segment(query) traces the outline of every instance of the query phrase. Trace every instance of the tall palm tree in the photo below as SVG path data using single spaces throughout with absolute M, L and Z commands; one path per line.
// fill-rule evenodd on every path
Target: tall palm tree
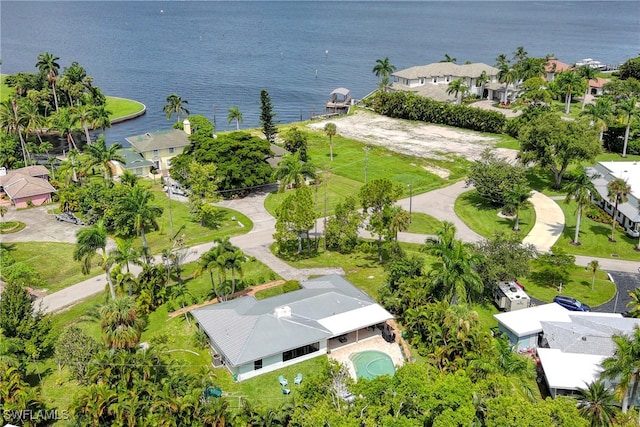
M 444 58 L 444 59 L 439 62 L 444 63 L 454 63 L 454 65 L 457 61 L 457 58 L 451 56 L 447 53 L 445 53 Z
M 107 110 L 104 105 L 93 105 L 90 110 L 91 126 L 94 129 L 99 129 L 104 130 L 111 127 L 111 122 L 110 117 L 111 111 Z
M 463 96 L 467 93 L 469 89 L 464 83 L 461 79 L 456 79 L 449 83 L 446 93 L 450 95 L 453 94 L 457 98 L 456 103 L 461 104 Z
M 18 135 L 23 156 L 24 166 L 28 166 L 29 164 L 28 159 L 29 157 L 25 140 L 23 136 L 23 131 L 27 124 L 27 120 L 20 110 L 18 100 L 15 98 L 11 99 L 7 99 L 1 102 L 0 103 L 0 127 L 4 128 L 7 132 L 14 132 Z
M 130 264 L 141 265 L 140 258 L 140 253 L 133 246 L 133 239 L 129 238 L 128 239 L 116 238 L 116 248 L 110 251 L 109 256 L 113 263 L 120 268 L 125 267 L 127 273 L 130 273 Z M 133 294 L 131 286 L 129 287 L 129 295 Z
M 201 256 L 198 262 L 198 266 L 193 275 L 197 277 L 206 270 L 209 274 L 213 290 L 217 298 L 221 301 L 223 300 L 223 296 L 221 292 L 223 285 L 223 280 L 225 280 L 226 271 L 223 257 L 221 256 L 224 251 L 222 245 L 218 244 L 203 254 Z M 214 279 L 214 271 L 216 271 L 218 280 L 218 287 Z
M 151 204 L 154 198 L 153 193 L 137 185 L 130 189 L 127 195 L 120 199 L 117 205 L 117 210 L 121 213 L 115 218 L 116 226 L 122 234 L 127 235 L 133 234 L 141 236 L 143 251 L 143 255 L 145 258 L 149 256 L 149 248 L 145 233 L 149 230 L 158 230 L 157 218 L 161 216 L 162 212 L 161 208 Z
M 507 210 L 515 215 L 514 222 L 513 231 L 519 231 L 519 217 L 520 211 L 523 207 L 527 206 L 528 202 L 532 195 L 531 190 L 524 186 L 517 186 L 510 189 L 505 193 L 505 207 Z
M 138 345 L 144 326 L 144 322 L 138 315 L 136 308 L 136 303 L 134 299 L 129 297 L 113 298 L 100 308 L 99 312 L 101 319 L 100 325 L 106 345 L 114 349 L 133 349 Z
M 501 70 L 506 67 L 508 69 L 510 60 L 508 59 L 506 54 L 502 53 L 504 54 L 499 54 L 496 58 L 496 60 L 495 67 Z
M 518 78 L 517 70 L 508 66 L 509 65 L 504 65 L 500 70 L 498 76 L 500 82 L 505 84 L 503 103 L 507 104 L 508 100 L 508 89 L 510 84 L 517 82 Z
M 589 206 L 591 203 L 593 195 L 597 194 L 595 187 L 592 180 L 601 177 L 597 173 L 590 176 L 585 167 L 578 167 L 570 176 L 570 180 L 566 187 L 567 193 L 564 201 L 568 204 L 571 200 L 575 199 L 577 203 L 577 209 L 576 228 L 574 238 L 572 243 L 575 245 L 579 245 L 579 235 L 582 215 L 584 207 Z
M 603 135 L 607 128 L 613 114 L 614 105 L 613 100 L 609 97 L 601 97 L 596 100 L 595 104 L 588 104 L 586 106 L 581 114 L 586 116 L 591 119 L 593 125 L 598 126 L 600 130 L 600 141 L 603 142 Z
M 73 137 L 73 133 L 78 131 L 78 120 L 76 115 L 72 112 L 70 108 L 61 108 L 56 113 L 51 116 L 51 128 L 59 132 L 61 136 L 67 140 L 69 150 L 78 148 Z
M 230 107 L 228 112 L 227 123 L 229 124 L 233 121 L 237 122 L 236 123 L 236 130 L 240 129 L 240 125 L 243 121 L 243 116 L 238 106 L 232 106 L 234 107 Z
M 106 141 L 104 135 L 101 135 L 96 141 L 86 145 L 84 151 L 88 156 L 89 160 L 86 167 L 89 168 L 95 166 L 99 166 L 103 171 L 103 175 L 105 182 L 111 181 L 113 176 L 113 172 L 109 162 L 117 161 L 123 164 L 125 163 L 125 158 L 117 151 L 123 148 L 121 144 L 117 142 L 108 147 L 106 145 Z
M 22 100 L 22 113 L 25 119 L 25 131 L 27 134 L 31 134 L 35 133 L 41 146 L 43 143 L 41 135 L 44 129 L 45 130 L 47 125 L 46 118 L 39 113 L 38 106 L 34 102 L 27 98 Z
M 333 161 L 332 139 L 336 134 L 337 132 L 337 128 L 335 124 L 330 122 L 326 124 L 325 123 L 324 130 L 325 134 L 329 137 L 330 151 L 330 160 Z
M 79 106 L 74 109 L 76 116 L 81 126 L 84 131 L 87 144 L 91 144 L 91 137 L 89 131 L 90 126 L 91 122 L 91 106 L 85 104 Z
M 640 328 L 636 327 L 635 331 L 632 337 L 625 335 L 614 335 L 612 339 L 616 347 L 614 355 L 605 359 L 602 363 L 602 377 L 613 381 L 617 384 L 616 388 L 617 396 L 622 402 L 622 410 L 625 414 L 629 407 L 629 391 L 632 390 L 632 398 L 637 391 L 640 368 Z
M 247 259 L 246 255 L 238 248 L 232 251 L 228 251 L 223 254 L 224 260 L 224 264 L 225 268 L 231 272 L 232 284 L 231 294 L 234 294 L 236 289 L 236 273 L 240 277 L 244 276 L 243 275 L 242 265 Z
M 385 57 L 384 59 L 377 59 L 376 64 L 373 68 L 372 71 L 380 80 L 387 83 L 387 84 L 383 86 L 383 91 L 385 91 L 388 84 L 389 78 L 394 71 L 396 70 L 396 66 L 390 63 L 389 58 Z
M 184 106 L 189 103 L 187 100 L 183 100 L 181 97 L 174 93 L 167 97 L 166 102 L 167 102 L 163 108 L 163 112 L 165 112 L 167 116 L 167 120 L 170 120 L 175 112 L 178 123 L 180 120 L 180 114 L 189 115 L 189 110 Z
M 283 192 L 287 185 L 291 184 L 295 187 L 299 187 L 304 181 L 305 177 L 316 178 L 315 168 L 311 165 L 300 161 L 300 153 L 298 152 L 291 154 L 286 154 L 274 174 L 274 178 L 280 181 L 279 191 Z
M 614 395 L 606 387 L 605 383 L 601 379 L 587 384 L 586 388 L 582 388 L 578 389 L 578 408 L 581 415 L 590 421 L 590 427 L 611 427 L 614 423 L 616 401 Z
M 112 298 L 116 297 L 114 285 L 111 276 L 111 264 L 106 250 L 107 238 L 107 231 L 104 222 L 101 220 L 90 226 L 82 228 L 77 234 L 77 242 L 73 253 L 74 260 L 82 262 L 82 274 L 89 274 L 91 267 L 91 263 L 98 249 L 102 251 L 102 261 L 101 266 L 105 272 L 107 281 L 109 285 L 110 293 Z
M 628 200 L 627 197 L 631 192 L 631 188 L 627 181 L 621 178 L 617 178 L 607 183 L 608 197 L 609 201 L 614 204 L 614 207 L 612 215 L 612 230 L 610 240 L 611 242 L 615 242 L 615 225 L 617 220 L 618 208 L 620 202 L 624 203 Z
M 565 114 L 569 115 L 571 105 L 572 95 L 578 91 L 582 89 L 584 83 L 580 75 L 573 71 L 567 70 L 569 71 L 559 72 L 555 80 L 557 83 L 560 90 L 564 93 L 565 99 Z
M 514 60 L 519 61 L 521 61 L 527 58 L 528 52 L 525 51 L 523 46 L 518 46 L 514 52 L 513 51 L 513 56 Z
M 626 157 L 627 153 L 627 149 L 631 124 L 634 119 L 640 116 L 640 108 L 638 108 L 638 97 L 633 96 L 631 97 L 626 97 L 619 101 L 615 108 L 617 112 L 624 117 L 624 121 L 626 124 L 624 142 L 623 148 L 622 157 Z
M 49 81 L 51 86 L 54 99 L 54 103 L 56 111 L 58 111 L 58 101 L 56 91 L 56 87 L 55 83 L 60 67 L 57 62 L 60 58 L 48 52 L 45 52 L 38 55 L 36 66 L 39 70 L 42 75 Z
M 581 110 L 584 111 L 588 94 L 589 94 L 589 82 L 597 77 L 598 70 L 587 65 L 583 65 L 578 69 L 578 73 L 585 83 L 585 88 Z

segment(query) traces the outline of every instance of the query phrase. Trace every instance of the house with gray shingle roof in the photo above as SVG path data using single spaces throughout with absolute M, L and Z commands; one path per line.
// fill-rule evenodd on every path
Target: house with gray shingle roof
M 302 289 L 262 300 L 247 296 L 197 309 L 191 312 L 201 328 L 209 337 L 214 359 L 222 362 L 238 381 L 240 381 L 312 358 L 324 355 L 347 334 L 355 336 L 356 341 L 368 331 L 394 317 L 363 292 L 337 274 L 308 280 L 301 283 Z
M 125 138 L 128 143 L 147 160 L 154 164 L 154 168 L 160 172 L 163 176 L 168 176 L 168 171 L 171 166 L 171 159 L 184 151 L 185 148 L 190 145 L 189 135 L 191 134 L 191 125 L 186 118 L 183 123 L 185 130 L 172 129 L 150 132 L 140 135 L 132 136 Z
M 17 208 L 24 208 L 30 205 L 38 206 L 51 201 L 52 194 L 57 190 L 48 182 L 49 172 L 47 168 L 41 165 L 34 165 L 8 171 L 4 168 L 0 168 L 0 193 L 4 193 Z
M 146 159 L 138 152 L 131 148 L 119 149 L 118 154 L 122 156 L 124 160 L 124 163 L 117 161 L 111 161 L 110 163 L 112 168 L 113 176 L 119 177 L 126 171 L 131 171 L 134 175 L 142 177 L 148 177 L 151 173 L 151 169 L 155 167 L 154 163 Z
M 399 91 L 410 91 L 422 96 L 428 97 L 440 101 L 454 101 L 455 97 L 446 93 L 449 85 L 452 81 L 460 79 L 469 90 L 469 94 L 491 99 L 500 99 L 499 90 L 504 88 L 498 81 L 498 69 L 483 63 L 476 63 L 459 65 L 451 62 L 441 62 L 420 66 L 416 66 L 392 73 L 393 82 L 390 90 Z M 484 74 L 487 78 L 486 83 L 478 79 Z

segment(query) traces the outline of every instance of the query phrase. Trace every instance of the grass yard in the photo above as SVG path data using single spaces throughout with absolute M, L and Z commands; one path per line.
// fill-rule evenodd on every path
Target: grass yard
M 145 108 L 144 104 L 137 101 L 132 100 L 123 98 L 106 96 L 106 108 L 110 113 L 109 117 L 112 120 L 141 112 Z
M 498 216 L 498 209 L 491 206 L 474 190 L 462 194 L 455 202 L 455 209 L 456 215 L 466 223 L 472 230 L 485 237 L 489 238 L 499 231 L 512 232 L 513 220 L 506 218 L 502 218 Z M 523 239 L 530 231 L 535 223 L 535 210 L 531 207 L 520 210 L 520 220 L 519 218 L 520 230 L 518 233 Z
M 575 234 L 575 229 L 577 218 L 577 204 L 573 201 L 567 204 L 562 201 L 557 201 L 558 205 L 562 208 L 565 216 L 565 227 L 561 236 L 553 247 L 555 249 L 560 249 L 567 253 L 579 255 L 615 259 L 620 259 L 636 261 L 640 261 L 640 253 L 634 249 L 638 244 L 638 239 L 629 237 L 617 228 L 616 232 L 617 243 L 611 243 L 608 239 L 611 233 L 611 224 L 606 224 L 597 222 L 589 218 L 583 213 L 581 223 L 579 241 L 581 244 L 577 246 L 571 244 Z
M 411 223 L 407 232 L 414 233 L 432 235 L 441 227 L 442 222 L 435 218 L 427 214 L 421 213 L 412 213 L 411 218 Z
M 573 297 L 593 307 L 596 307 L 608 301 L 614 297 L 616 289 L 615 284 L 609 281 L 606 271 L 596 271 L 596 278 L 593 291 L 591 288 L 592 278 L 592 273 L 585 268 L 576 266 L 570 269 L 570 280 L 563 284 L 562 294 Z M 560 294 L 555 286 L 544 282 L 544 278 L 538 267 L 532 266 L 532 272 L 528 278 L 519 279 L 529 295 L 545 302 L 552 302 L 554 297 Z
M 35 244 L 27 242 L 0 243 L 3 248 L 8 250 L 16 262 L 23 262 L 33 267 L 39 274 L 46 284 L 45 289 L 50 293 L 54 292 L 92 277 L 103 274 L 102 270 L 97 268 L 93 268 L 90 274 L 86 276 L 81 273 L 81 264 L 73 260 L 73 252 L 76 245 L 68 243 L 44 242 L 39 242 Z
M 0 102 L 7 100 L 14 92 L 14 90 L 5 84 L 5 80 L 6 74 L 0 74 Z

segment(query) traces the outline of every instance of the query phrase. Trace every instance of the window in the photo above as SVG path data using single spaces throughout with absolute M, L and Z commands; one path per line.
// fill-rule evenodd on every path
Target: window
M 158 156 L 160 152 L 158 151 L 160 150 L 155 149 L 153 150 L 152 151 L 152 155 L 154 156 Z
M 431 82 L 436 83 L 437 83 L 437 77 L 433 77 L 433 81 Z
M 171 154 L 175 153 L 175 149 L 174 147 L 170 147 L 169 149 L 168 147 L 168 153 Z
M 319 342 L 317 342 L 312 344 L 304 346 L 291 350 L 283 352 L 283 361 L 287 361 L 293 359 L 304 356 L 311 353 L 319 351 Z
M 254 370 L 257 370 L 262 369 L 263 365 L 263 360 L 261 359 L 254 361 Z

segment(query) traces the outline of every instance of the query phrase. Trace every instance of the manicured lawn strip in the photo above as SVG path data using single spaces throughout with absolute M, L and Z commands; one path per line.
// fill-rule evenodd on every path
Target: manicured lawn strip
M 611 243 L 608 239 L 611 233 L 611 224 L 606 224 L 597 222 L 589 218 L 583 213 L 580 228 L 579 247 L 569 243 L 574 239 L 577 216 L 577 205 L 574 200 L 569 204 L 564 203 L 564 201 L 556 201 L 563 211 L 565 216 L 565 227 L 562 234 L 553 247 L 555 249 L 560 249 L 567 253 L 604 258 L 640 261 L 640 252 L 634 250 L 638 243 L 638 239 L 629 237 L 617 228 L 616 232 L 617 243 Z M 612 254 L 617 254 L 617 257 L 613 257 Z
M 414 233 L 432 235 L 441 227 L 442 222 L 435 218 L 427 214 L 414 212 L 411 216 L 411 223 L 407 232 Z
M 4 83 L 6 75 L 7 76 L 9 75 L 5 74 L 0 74 L 0 102 L 4 101 L 10 97 L 14 92 L 15 91 Z
M 492 316 L 500 312 L 495 305 L 489 301 L 488 302 L 471 304 L 470 308 L 478 313 L 479 321 L 483 328 L 483 329 L 488 330 L 494 327 L 498 327 L 498 321 Z
M 496 148 L 504 148 L 518 150 L 520 149 L 520 144 L 518 140 L 506 134 L 485 134 L 488 136 L 498 139 L 496 146 Z
M 490 238 L 498 231 L 512 232 L 513 222 L 511 219 L 498 217 L 498 209 L 489 205 L 485 200 L 478 195 L 477 191 L 474 190 L 461 194 L 455 201 L 455 211 L 459 218 L 463 220 L 472 230 L 485 237 Z M 523 238 L 529 233 L 535 223 L 535 210 L 531 207 L 520 210 L 520 231 L 516 233 Z
M 7 248 L 16 262 L 23 262 L 33 267 L 39 274 L 46 284 L 47 291 L 51 293 L 85 280 L 91 277 L 103 274 L 102 270 L 97 268 L 93 268 L 90 274 L 86 276 L 81 273 L 81 264 L 73 260 L 73 252 L 76 245 L 69 243 L 45 242 L 13 242 L 11 243 L 1 243 L 2 247 Z M 97 267 L 97 262 L 93 265 Z
M 10 221 L 6 222 L 0 222 L 0 234 L 7 234 L 14 233 L 20 231 L 26 227 L 26 225 L 24 222 L 16 221 Z
M 596 274 L 596 278 L 593 291 L 591 288 L 592 272 L 584 268 L 575 266 L 570 271 L 571 275 L 569 281 L 563 284 L 562 295 L 567 295 L 575 298 L 593 307 L 596 307 L 608 301 L 614 297 L 616 288 L 614 283 L 609 281 L 606 272 L 600 270 Z M 543 282 L 539 271 L 539 267 L 533 266 L 531 275 L 527 278 L 518 279 L 525 287 L 527 293 L 534 298 L 547 302 L 552 302 L 554 297 L 560 294 L 557 287 Z
M 144 105 L 140 102 L 123 98 L 106 96 L 106 109 L 111 113 L 109 116 L 111 120 L 137 113 L 144 109 Z

